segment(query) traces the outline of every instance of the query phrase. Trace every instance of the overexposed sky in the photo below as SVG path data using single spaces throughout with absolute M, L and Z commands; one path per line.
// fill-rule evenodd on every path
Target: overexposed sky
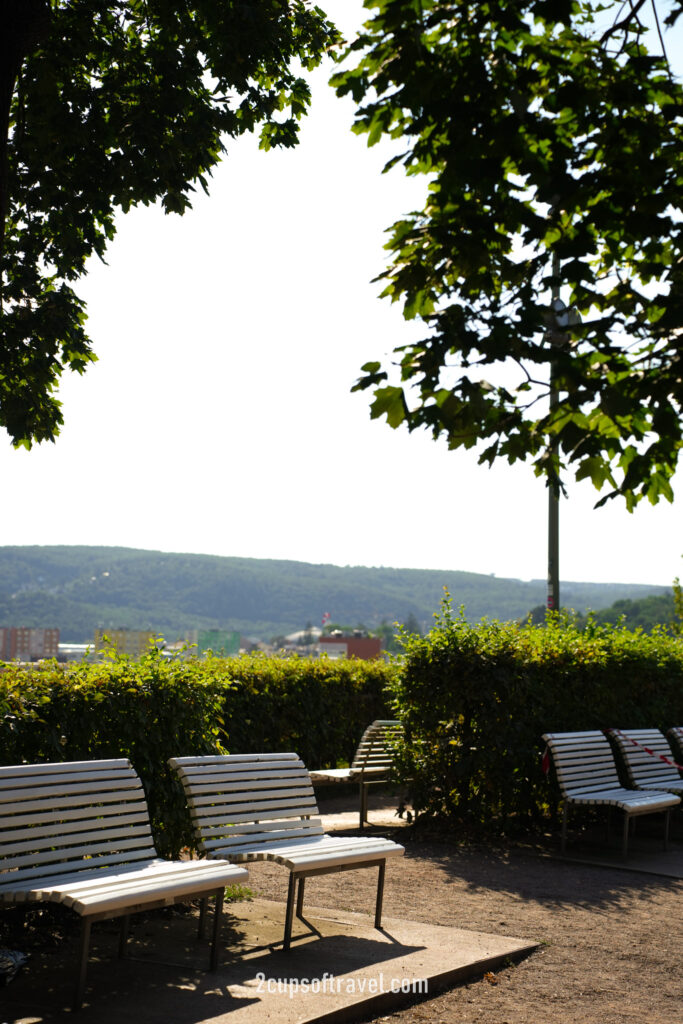
M 253 139 L 235 141 L 213 177 L 209 199 L 199 192 L 193 210 L 181 218 L 143 207 L 120 219 L 106 267 L 94 259 L 87 277 L 75 290 L 88 301 L 88 327 L 99 361 L 83 377 L 71 376 L 61 386 L 65 425 L 56 443 L 14 452 L 5 434 L 0 460 L 3 489 L 1 545 L 88 544 L 340 564 L 465 570 L 525 579 L 546 577 L 546 490 L 528 465 L 478 467 L 475 453 L 448 453 L 445 443 L 369 420 L 369 393 L 349 393 L 364 361 L 382 358 L 399 344 L 419 335 L 420 326 L 404 322 L 399 307 L 378 298 L 380 286 L 371 280 L 384 267 L 383 232 L 397 218 L 420 204 L 423 185 L 397 171 L 380 175 L 386 153 L 350 133 L 353 105 L 338 100 L 328 86 L 329 65 L 315 74 L 313 111 L 304 124 L 299 147 L 291 152 L 259 152 Z M 631 515 L 618 503 L 593 511 L 598 495 L 589 484 L 569 484 L 570 500 L 562 502 L 560 571 L 563 580 L 667 584 L 683 570 L 681 518 L 683 475 L 678 474 L 679 503 L 640 507 Z M 349 35 L 363 17 L 359 0 L 330 0 L 322 5 Z

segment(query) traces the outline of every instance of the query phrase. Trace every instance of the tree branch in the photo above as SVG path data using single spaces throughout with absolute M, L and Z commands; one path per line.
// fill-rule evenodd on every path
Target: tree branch
M 638 11 L 644 6 L 647 0 L 637 0 L 633 4 L 633 0 L 629 0 L 630 4 L 630 11 L 624 18 L 617 22 L 609 29 L 605 31 L 600 39 L 600 43 L 603 44 L 614 35 L 618 34 L 623 29 L 627 29 L 631 23 L 637 16 Z

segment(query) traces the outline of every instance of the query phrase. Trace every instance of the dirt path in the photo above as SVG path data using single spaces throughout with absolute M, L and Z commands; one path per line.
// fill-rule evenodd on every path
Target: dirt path
M 368 1018 L 394 1024 L 561 1024 L 670 1024 L 679 1017 L 682 990 L 680 958 L 675 940 L 683 907 L 683 881 L 626 871 L 567 864 L 518 849 L 496 849 L 411 840 L 404 829 L 396 838 L 407 846 L 405 859 L 388 867 L 384 914 L 474 930 L 517 936 L 543 943 L 538 951 L 519 964 L 387 1016 Z M 311 904 L 368 912 L 374 901 L 375 872 L 361 872 L 310 879 L 306 895 Z M 251 866 L 251 886 L 259 895 L 274 899 L 284 899 L 283 870 L 261 863 Z

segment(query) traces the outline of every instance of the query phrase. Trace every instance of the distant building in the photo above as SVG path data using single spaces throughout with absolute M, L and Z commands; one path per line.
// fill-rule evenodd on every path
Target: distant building
M 60 632 L 58 628 L 8 627 L 0 627 L 0 660 L 29 662 L 44 659 L 57 658 L 59 651 L 59 640 Z
M 58 661 L 62 662 L 79 661 L 94 653 L 94 648 L 92 643 L 85 644 L 81 643 L 60 643 L 59 648 Z
M 336 632 L 326 636 L 319 636 L 320 652 L 334 658 L 354 657 L 364 660 L 372 660 L 380 657 L 382 641 L 380 637 L 371 637 L 353 634 L 345 635 Z
M 219 656 L 229 656 L 239 654 L 241 643 L 241 634 L 237 631 L 209 629 L 207 630 L 198 630 L 196 654 L 201 654 L 210 651 Z
M 117 654 L 126 655 L 132 658 L 138 658 L 149 650 L 150 644 L 154 642 L 156 638 L 154 632 L 146 631 L 120 629 L 116 630 L 106 629 L 96 629 L 94 639 L 96 652 L 103 650 L 114 650 Z

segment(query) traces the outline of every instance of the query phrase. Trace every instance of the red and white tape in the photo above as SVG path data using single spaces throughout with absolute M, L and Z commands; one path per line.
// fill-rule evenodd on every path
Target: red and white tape
M 649 755 L 663 762 L 678 769 L 683 772 L 683 765 L 679 764 L 672 759 L 658 753 L 640 743 L 627 734 L 620 730 L 612 728 L 606 731 L 620 736 Z M 549 746 L 546 746 L 542 758 L 542 770 L 547 775 L 550 769 L 550 765 Z
M 620 730 L 616 729 L 610 729 L 607 731 L 618 735 L 651 756 L 671 766 L 683 771 L 683 765 L 679 764 L 672 759 L 656 752 L 640 743 L 627 734 Z

